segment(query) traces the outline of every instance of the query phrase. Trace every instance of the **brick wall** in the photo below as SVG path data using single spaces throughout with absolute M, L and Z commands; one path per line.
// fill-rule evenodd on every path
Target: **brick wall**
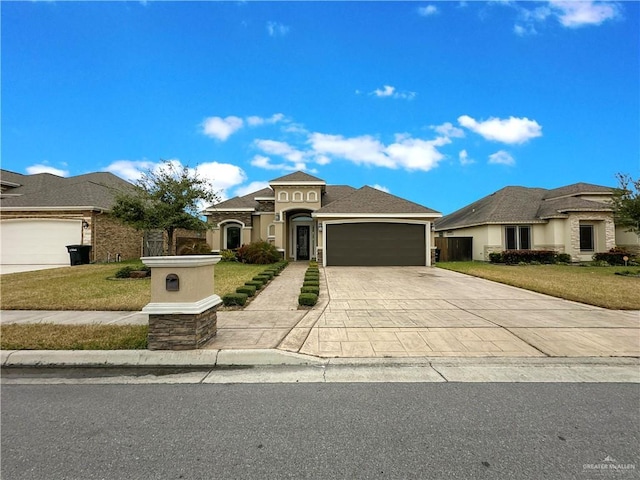
M 120 254 L 121 260 L 136 259 L 141 256 L 142 248 L 143 232 L 123 224 L 119 221 L 111 217 L 107 214 L 95 214 L 92 224 L 93 236 L 94 236 L 92 252 L 92 259 L 97 262 L 105 262 L 109 260 L 114 261 L 116 254 Z

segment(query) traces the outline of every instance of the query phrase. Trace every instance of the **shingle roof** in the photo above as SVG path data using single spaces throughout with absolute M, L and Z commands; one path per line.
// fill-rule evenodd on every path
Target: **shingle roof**
M 115 198 L 119 192 L 132 190 L 134 186 L 130 183 L 108 172 L 98 172 L 70 177 L 61 177 L 47 173 L 24 175 L 2 170 L 1 174 L 3 180 L 21 184 L 20 186 L 6 191 L 0 202 L 0 208 L 33 208 L 72 207 L 94 207 L 108 210 L 113 205 Z
M 365 186 L 317 210 L 314 214 L 411 214 L 439 214 L 439 212 L 382 191 L 368 186 Z
M 611 211 L 610 207 L 604 203 L 592 201 L 581 198 L 576 195 L 591 193 L 611 193 L 611 188 L 582 183 L 578 183 L 552 190 L 512 186 L 506 187 L 496 192 L 466 206 L 436 221 L 434 226 L 437 231 L 488 224 L 523 223 L 540 223 L 549 218 L 558 217 L 566 217 L 566 211 Z
M 274 183 L 289 182 L 293 183 L 306 182 L 313 182 L 325 184 L 325 181 L 317 177 L 313 176 L 301 171 L 296 171 L 296 172 L 271 180 L 270 183 Z
M 325 187 L 325 192 L 321 199 L 321 203 L 323 207 L 332 203 L 350 194 L 356 190 L 355 188 L 350 186 L 344 185 L 329 185 Z
M 229 209 L 240 208 L 238 209 L 254 208 L 254 209 L 258 207 L 258 202 L 254 199 L 257 197 L 273 197 L 274 192 L 271 188 L 267 187 L 258 191 L 250 193 L 241 197 L 237 196 L 209 207 L 208 210 L 225 209 Z

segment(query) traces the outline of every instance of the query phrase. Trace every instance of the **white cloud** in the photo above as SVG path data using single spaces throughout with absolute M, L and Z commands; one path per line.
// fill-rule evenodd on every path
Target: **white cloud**
M 453 138 L 461 138 L 465 136 L 465 134 L 463 130 L 454 126 L 449 122 L 444 123 L 444 124 L 436 126 L 431 126 L 432 129 L 441 135 L 446 137 Z
M 513 157 L 507 152 L 503 150 L 501 150 L 491 155 L 490 154 L 488 164 L 499 164 L 504 165 L 511 166 L 515 165 L 515 161 Z
M 389 85 L 385 85 L 381 88 L 379 88 L 370 93 L 370 94 L 380 98 L 390 97 L 388 98 L 400 99 L 411 100 L 416 97 L 416 93 L 409 91 L 401 91 L 403 92 L 396 91 L 396 87 Z
M 509 119 L 489 118 L 488 120 L 479 122 L 467 115 L 463 115 L 458 118 L 458 122 L 464 127 L 484 137 L 485 139 L 510 144 L 519 144 L 524 143 L 533 138 L 542 136 L 542 128 L 535 120 L 531 120 L 524 118 L 509 117 Z
M 281 113 L 277 113 L 267 118 L 256 116 L 250 116 L 246 118 L 247 124 L 250 126 L 259 126 L 267 124 L 275 124 L 284 120 L 285 116 Z
M 346 159 L 356 164 L 360 164 L 396 168 L 395 164 L 389 157 L 384 154 L 384 145 L 376 139 L 368 135 L 350 138 L 346 138 L 340 135 L 334 135 L 319 133 L 315 132 L 309 136 L 309 142 L 315 154 L 330 156 Z
M 419 15 L 424 16 L 431 16 L 438 13 L 438 8 L 434 5 L 426 5 L 428 6 L 419 7 L 418 10 Z
M 461 150 L 458 155 L 460 164 L 464 166 L 469 165 L 475 163 L 475 160 L 471 159 L 468 154 L 469 153 L 465 150 Z
M 255 181 L 245 185 L 241 186 L 235 189 L 234 193 L 238 196 L 243 196 L 263 189 L 269 187 L 269 183 L 265 181 Z
M 43 173 L 47 173 L 62 177 L 66 177 L 69 176 L 70 171 L 60 169 L 50 166 L 42 164 L 36 164 L 26 168 L 26 172 L 31 175 L 36 174 Z
M 568 28 L 575 28 L 590 25 L 599 25 L 608 20 L 617 18 L 621 15 L 618 5 L 613 2 L 587 1 L 563 1 L 553 0 L 549 2 L 551 8 L 561 24 Z
M 305 163 L 304 162 L 282 163 L 273 163 L 270 157 L 268 157 L 261 155 L 255 155 L 251 161 L 251 165 L 260 168 L 271 170 L 298 171 L 298 170 L 305 171 L 309 171 Z
M 374 184 L 373 186 L 372 184 L 372 188 L 374 188 L 381 191 L 388 193 L 390 193 L 390 192 L 389 188 L 386 187 L 378 184 Z
M 319 155 L 315 158 L 315 162 L 320 165 L 326 165 L 330 163 L 331 163 L 331 159 L 325 155 Z
M 259 139 L 254 142 L 257 147 L 267 154 L 276 155 L 283 157 L 292 162 L 301 162 L 304 157 L 304 153 L 296 149 L 285 142 L 270 140 Z
M 146 160 L 133 161 L 129 160 L 118 160 L 107 166 L 105 170 L 129 181 L 134 182 L 140 178 L 144 172 L 153 169 L 156 163 Z
M 224 141 L 231 135 L 243 127 L 244 122 L 241 118 L 234 116 L 229 116 L 225 118 L 216 116 L 207 118 L 202 122 L 203 133 L 208 136 L 219 140 Z
M 395 165 L 405 168 L 407 170 L 415 170 L 428 171 L 435 168 L 444 155 L 438 151 L 436 147 L 445 145 L 451 142 L 447 137 L 441 137 L 428 141 L 400 136 L 397 141 L 386 148 L 386 152 L 393 161 Z
M 266 25 L 267 33 L 268 31 L 269 36 L 274 37 L 282 37 L 288 34 L 290 30 L 290 27 L 280 23 L 272 21 L 268 21 Z

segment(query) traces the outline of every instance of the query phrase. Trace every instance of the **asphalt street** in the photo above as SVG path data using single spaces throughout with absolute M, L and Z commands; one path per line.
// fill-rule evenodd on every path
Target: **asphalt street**
M 3 385 L 1 390 L 2 446 L 1 478 L 5 480 L 36 479 L 358 479 L 601 479 L 636 479 L 640 474 L 639 384 L 608 383 L 291 383 L 283 384 L 95 385 Z

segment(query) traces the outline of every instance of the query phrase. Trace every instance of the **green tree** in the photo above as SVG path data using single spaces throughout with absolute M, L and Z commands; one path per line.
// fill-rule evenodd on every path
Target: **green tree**
M 627 230 L 635 233 L 640 237 L 640 178 L 634 180 L 630 175 L 619 173 L 615 175 L 620 185 L 614 191 L 612 202 L 616 224 L 627 228 Z
M 201 208 L 203 203 L 217 203 L 219 199 L 212 186 L 207 180 L 200 177 L 186 166 L 182 166 L 178 162 L 164 161 L 160 167 L 146 171 L 136 183 L 132 193 L 121 193 L 117 195 L 111 214 L 122 222 L 139 230 L 162 230 L 166 233 L 168 240 L 168 254 L 175 254 L 173 236 L 176 229 L 181 228 L 197 231 L 203 231 L 207 229 L 207 224 L 199 217 Z

